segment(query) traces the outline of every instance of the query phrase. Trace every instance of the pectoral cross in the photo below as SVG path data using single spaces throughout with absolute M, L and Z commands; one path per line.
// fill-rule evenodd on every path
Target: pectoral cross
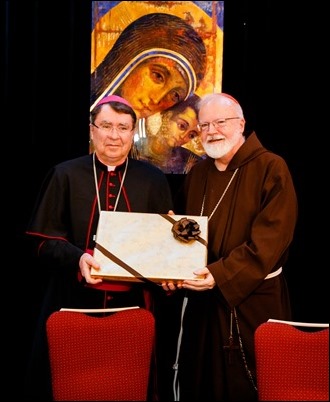
M 234 344 L 234 340 L 232 334 L 229 336 L 229 340 L 228 345 L 223 346 L 223 349 L 228 352 L 228 363 L 231 364 L 232 364 L 233 360 L 232 359 L 232 355 L 234 351 L 234 350 L 239 349 L 239 346 Z
M 233 311 L 231 311 L 230 318 L 230 332 L 229 336 L 228 345 L 224 345 L 223 348 L 224 350 L 228 352 L 228 363 L 231 364 L 232 364 L 232 353 L 233 353 L 235 349 L 239 349 L 239 346 L 238 346 L 234 344 L 233 331 Z

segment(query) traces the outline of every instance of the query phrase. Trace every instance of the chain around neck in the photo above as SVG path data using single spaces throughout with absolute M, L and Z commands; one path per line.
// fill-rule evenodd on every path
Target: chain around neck
M 240 168 L 236 168 L 232 176 L 225 189 L 223 193 L 219 199 L 213 210 L 208 218 L 208 221 L 211 221 L 210 220 L 220 204 L 226 193 L 236 174 L 239 169 Z M 201 210 L 200 215 L 201 216 L 202 216 L 204 211 L 204 207 L 206 196 L 206 194 L 204 193 Z

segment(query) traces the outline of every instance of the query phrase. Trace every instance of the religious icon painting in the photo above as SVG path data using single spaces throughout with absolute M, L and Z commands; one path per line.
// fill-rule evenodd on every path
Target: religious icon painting
M 92 8 L 90 109 L 94 107 L 99 100 L 108 95 L 115 94 L 121 96 L 130 102 L 138 117 L 134 143 L 131 152 L 132 157 L 149 161 L 169 174 L 186 174 L 193 165 L 205 155 L 198 134 L 196 104 L 202 95 L 212 92 L 221 92 L 223 51 L 223 27 L 224 1 L 157 1 L 92 1 Z

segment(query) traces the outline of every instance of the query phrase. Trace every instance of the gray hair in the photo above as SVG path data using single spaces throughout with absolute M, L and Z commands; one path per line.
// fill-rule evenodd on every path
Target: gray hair
M 234 108 L 236 112 L 238 117 L 244 118 L 244 114 L 242 108 L 239 103 L 235 98 L 228 94 L 224 93 L 212 93 L 203 96 L 198 103 L 197 108 L 198 106 L 198 111 L 203 107 L 211 103 L 214 103 L 221 105 L 233 107 Z

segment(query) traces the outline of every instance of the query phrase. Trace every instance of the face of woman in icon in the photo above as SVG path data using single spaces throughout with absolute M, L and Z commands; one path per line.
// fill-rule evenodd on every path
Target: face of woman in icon
M 151 58 L 137 66 L 130 74 L 116 92 L 121 96 L 130 102 L 137 114 L 138 118 L 147 117 L 158 112 L 165 110 L 184 99 L 187 95 L 188 87 L 186 80 L 186 75 L 178 63 L 170 59 L 162 57 Z

